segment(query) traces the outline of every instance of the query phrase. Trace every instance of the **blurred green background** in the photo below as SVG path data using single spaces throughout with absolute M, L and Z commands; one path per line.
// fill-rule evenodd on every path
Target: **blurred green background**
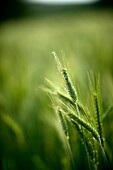
M 90 69 L 101 73 L 101 86 L 102 96 L 103 112 L 105 112 L 108 107 L 113 105 L 113 12 L 112 7 L 106 7 L 103 5 L 96 5 L 94 6 L 77 6 L 66 8 L 62 7 L 40 6 L 31 6 L 24 7 L 21 11 L 27 11 L 25 15 L 16 15 L 14 11 L 11 16 L 5 15 L 1 15 L 0 30 L 0 167 L 1 170 L 32 170 L 72 170 L 72 167 L 69 152 L 66 143 L 64 139 L 64 135 L 60 126 L 57 118 L 51 106 L 51 102 L 48 96 L 40 87 L 46 85 L 44 78 L 46 77 L 53 81 L 57 85 L 58 81 L 56 66 L 51 52 L 56 51 L 59 57 L 64 58 L 64 61 L 71 75 L 72 79 L 79 91 L 79 98 L 85 105 L 86 96 L 88 88 L 87 73 Z M 74 158 L 76 169 L 88 169 L 87 161 L 84 149 L 77 133 L 71 126 L 70 129 L 70 141 Z M 106 148 L 111 168 L 113 168 L 113 140 L 112 136 L 113 132 L 113 112 L 112 110 L 108 116 L 104 119 L 103 126 L 104 135 L 106 140 Z M 103 169 L 103 161 L 102 159 L 100 169 Z

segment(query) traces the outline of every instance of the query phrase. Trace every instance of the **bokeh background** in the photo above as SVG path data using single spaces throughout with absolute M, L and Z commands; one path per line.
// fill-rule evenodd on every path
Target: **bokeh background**
M 3 170 L 55 170 L 73 170 L 71 162 L 68 148 L 65 141 L 64 135 L 60 126 L 57 118 L 51 105 L 51 102 L 48 95 L 39 87 L 46 86 L 45 77 L 53 81 L 55 85 L 58 83 L 57 72 L 56 66 L 52 55 L 52 51 L 56 51 L 59 57 L 64 59 L 65 64 L 67 67 L 74 83 L 79 90 L 79 99 L 85 104 L 88 87 L 87 74 L 88 71 L 93 70 L 96 72 L 100 72 L 101 82 L 102 101 L 103 107 L 103 113 L 105 113 L 108 108 L 113 106 L 113 5 L 111 0 L 105 0 L 85 5 L 52 5 L 37 3 L 28 3 L 21 0 L 5 0 L 0 5 L 0 169 Z M 73 154 L 76 169 L 88 169 L 88 165 L 84 148 L 76 131 L 71 127 L 69 127 L 70 137 L 70 142 Z M 113 112 L 111 108 L 110 112 L 103 121 L 103 126 L 104 136 L 106 140 L 106 148 L 111 169 L 113 168 Z M 100 169 L 104 169 L 103 164 L 103 160 L 101 160 Z

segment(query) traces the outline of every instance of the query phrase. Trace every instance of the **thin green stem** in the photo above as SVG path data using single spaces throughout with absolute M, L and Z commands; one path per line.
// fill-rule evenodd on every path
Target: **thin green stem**
M 101 144 L 100 146 L 101 150 L 102 150 L 102 154 L 105 161 L 105 166 L 107 167 L 104 167 L 108 170 L 110 170 L 110 166 L 105 152 L 104 148 Z
M 75 164 L 72 151 L 70 144 L 68 139 L 66 137 L 67 146 L 69 151 L 72 164 L 72 169 L 75 170 L 76 168 L 75 169 Z
M 88 162 L 89 169 L 91 170 L 89 157 L 88 152 L 87 146 L 86 145 L 86 141 L 83 128 L 81 125 L 81 131 L 83 138 L 83 139 L 85 146 L 86 153 Z M 79 117 L 80 117 L 80 114 L 77 102 L 76 105 L 76 110 Z

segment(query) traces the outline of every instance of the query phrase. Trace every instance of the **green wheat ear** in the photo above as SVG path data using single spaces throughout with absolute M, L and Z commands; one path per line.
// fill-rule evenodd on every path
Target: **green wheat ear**
M 97 130 L 100 136 L 102 147 L 104 144 L 103 136 L 102 129 L 102 123 L 100 119 L 100 111 L 99 107 L 98 98 L 96 93 L 93 94 L 94 98 L 95 108 L 96 120 L 96 124 Z
M 101 143 L 100 140 L 99 134 L 98 133 L 91 125 L 81 118 L 77 116 L 72 113 L 70 113 L 66 115 L 70 118 L 70 119 L 73 124 L 75 125 L 77 121 L 78 125 L 79 124 L 91 133 L 94 138 L 100 143 Z
M 102 117 L 101 113 L 102 115 L 102 104 L 100 94 L 100 76 L 98 75 L 95 81 L 95 89 L 92 91 L 94 91 L 93 94 L 94 102 L 95 110 L 95 114 L 96 118 L 95 116 L 96 122 L 96 124 L 97 130 L 100 136 L 102 146 L 104 146 L 103 134 L 102 127 L 102 122 L 101 115 Z
M 104 145 L 103 135 L 102 126 L 102 120 L 101 118 L 102 114 L 101 116 L 102 112 L 102 105 L 100 93 L 100 77 L 99 73 L 98 75 L 93 74 L 95 73 L 90 73 L 89 75 L 88 73 L 89 82 L 91 93 L 92 101 L 94 109 L 94 118 L 96 119 L 94 119 L 97 131 L 100 137 L 101 143 L 103 147 Z
M 67 139 L 69 139 L 68 127 L 67 126 L 66 120 L 63 114 L 62 113 L 62 112 L 59 106 L 57 106 L 56 112 L 57 112 L 61 125 L 64 133 Z
M 72 152 L 71 147 L 69 141 L 69 136 L 68 129 L 65 117 L 64 116 L 60 107 L 58 105 L 56 111 L 57 113 L 59 118 L 62 128 L 67 140 L 66 139 L 68 150 L 69 148 L 69 151 L 72 163 L 73 169 L 74 170 L 75 170 L 75 165 Z
M 73 102 L 76 102 L 77 100 L 77 94 L 73 85 L 73 83 L 72 83 L 66 68 L 64 68 L 63 67 L 62 72 L 65 82 L 66 86 L 69 94 L 72 99 Z
M 56 53 L 54 52 L 52 52 L 53 56 L 54 56 L 57 67 L 59 72 L 62 73 L 63 77 L 64 80 L 69 94 L 73 101 L 74 102 L 78 101 L 77 100 L 77 94 L 73 85 L 73 83 L 72 83 L 66 68 L 63 67 Z

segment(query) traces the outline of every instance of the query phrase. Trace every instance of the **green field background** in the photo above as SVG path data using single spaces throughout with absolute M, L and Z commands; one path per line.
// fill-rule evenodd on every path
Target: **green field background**
M 113 10 L 100 10 L 94 10 L 60 13 L 46 15 L 39 17 L 28 17 L 16 20 L 12 19 L 9 20 L 0 24 L 0 159 L 1 169 L 6 170 L 72 170 L 71 160 L 64 136 L 58 120 L 54 111 L 47 93 L 42 90 L 42 87 L 46 86 L 45 78 L 51 79 L 56 87 L 61 83 L 58 74 L 52 53 L 54 50 L 67 68 L 74 83 L 77 88 L 80 101 L 86 104 L 88 87 L 88 80 L 87 75 L 88 71 L 93 70 L 100 73 L 101 81 L 102 102 L 103 106 L 103 114 L 107 109 L 107 108 L 113 105 Z M 70 141 L 76 169 L 88 169 L 88 165 L 84 148 L 76 131 L 69 124 Z M 113 168 L 113 111 L 111 111 L 106 117 L 103 122 L 103 129 L 105 140 L 105 146 L 108 154 L 108 158 L 111 168 Z M 99 169 L 104 169 L 103 160 L 100 160 L 101 164 Z

